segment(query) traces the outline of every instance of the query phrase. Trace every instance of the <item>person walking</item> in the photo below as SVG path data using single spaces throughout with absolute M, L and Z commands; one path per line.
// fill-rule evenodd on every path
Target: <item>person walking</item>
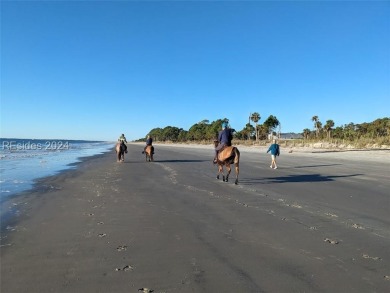
M 267 153 L 271 152 L 271 163 L 270 168 L 278 169 L 277 168 L 276 159 L 277 158 L 275 157 L 280 155 L 280 148 L 275 139 L 273 139 L 273 143 L 272 143 L 267 151 Z

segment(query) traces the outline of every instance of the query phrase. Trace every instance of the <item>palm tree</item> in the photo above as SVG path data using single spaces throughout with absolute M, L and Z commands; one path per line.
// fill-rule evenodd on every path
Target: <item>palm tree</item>
M 256 112 L 255 112 L 250 115 L 250 120 L 255 123 L 255 127 L 256 143 L 258 140 L 258 129 L 257 124 L 258 122 L 261 118 L 260 114 Z
M 263 124 L 267 129 L 268 130 L 268 134 L 273 135 L 273 131 L 280 123 L 276 116 L 270 115 Z
M 251 137 L 251 135 L 254 131 L 255 130 L 253 126 L 249 123 L 248 122 L 245 126 L 245 128 L 240 132 L 244 135 L 248 137 L 247 138 L 249 141 Z
M 334 121 L 332 120 L 327 120 L 325 125 L 324 128 L 326 130 L 328 139 L 330 139 L 331 133 L 331 131 L 334 126 Z
M 316 129 L 316 136 L 319 137 L 321 128 L 322 128 L 322 122 L 318 121 L 317 121 L 315 125 Z
M 314 127 L 316 131 L 316 137 L 318 137 L 319 130 L 318 125 L 319 120 L 318 116 L 314 115 L 316 116 L 313 116 L 311 120 L 312 120 L 313 123 L 314 121 Z
M 306 140 L 309 136 L 311 131 L 309 130 L 311 129 L 305 128 L 303 131 L 303 135 Z

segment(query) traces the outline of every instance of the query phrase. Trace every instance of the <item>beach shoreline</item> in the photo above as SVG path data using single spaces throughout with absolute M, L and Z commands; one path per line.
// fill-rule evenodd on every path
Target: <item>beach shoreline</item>
M 78 161 L 67 164 L 67 168 L 61 169 L 52 175 L 40 177 L 34 180 L 31 188 L 22 191 L 3 198 L 0 201 L 0 232 L 2 236 L 6 236 L 10 229 L 17 224 L 18 218 L 24 214 L 23 208 L 21 211 L 21 202 L 30 202 L 37 196 L 56 190 L 57 187 L 53 186 L 50 182 L 54 182 L 58 181 L 58 178 L 69 176 L 77 176 L 77 173 L 82 166 L 87 162 L 91 160 L 99 159 L 111 153 L 114 150 L 89 156 L 78 157 Z

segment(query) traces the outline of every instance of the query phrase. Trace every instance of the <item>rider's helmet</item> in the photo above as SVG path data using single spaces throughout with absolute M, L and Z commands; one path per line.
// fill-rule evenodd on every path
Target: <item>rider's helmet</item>
M 222 129 L 225 129 L 227 127 L 227 123 L 225 122 L 223 122 L 222 125 Z

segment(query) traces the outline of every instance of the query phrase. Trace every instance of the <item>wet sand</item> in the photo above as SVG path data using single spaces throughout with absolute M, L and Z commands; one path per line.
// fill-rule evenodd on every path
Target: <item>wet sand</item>
M 13 221 L 2 222 L 1 249 L 1 292 L 140 292 L 144 288 L 160 292 L 386 292 L 390 287 L 390 232 L 387 220 L 370 219 L 366 216 L 356 216 L 354 223 L 341 219 L 353 216 L 329 207 L 331 199 L 321 203 L 320 197 L 312 204 L 307 201 L 306 206 L 298 200 L 305 190 L 309 193 L 316 189 L 311 181 L 301 181 L 298 193 L 286 185 L 296 186 L 295 181 L 290 179 L 291 173 L 281 173 L 276 177 L 271 177 L 269 167 L 250 169 L 243 162 L 239 187 L 215 180 L 213 167 L 210 161 L 213 149 L 209 146 L 164 146 L 156 147 L 156 162 L 148 163 L 140 153 L 144 145 L 131 144 L 125 163 L 116 163 L 114 152 L 85 159 L 77 168 L 40 181 L 34 190 L 22 194 L 1 206 L 14 214 Z M 373 152 L 324 153 L 302 152 L 296 159 L 302 166 L 316 168 L 339 167 L 337 161 L 360 159 L 371 162 L 372 166 L 381 163 L 385 171 L 389 162 L 389 151 Z M 378 217 L 385 218 L 390 207 L 384 198 L 388 185 L 388 175 L 379 174 L 378 180 L 371 190 L 378 195 Z M 371 176 L 357 170 L 353 174 L 343 175 L 338 185 L 331 177 L 322 176 L 319 183 L 330 189 L 344 190 L 349 180 L 362 175 L 361 180 L 370 182 Z M 263 161 L 257 167 L 269 163 L 264 148 L 242 148 L 242 156 L 261 153 Z M 359 214 L 358 210 L 348 211 L 349 203 L 335 196 L 336 206 L 342 205 L 346 213 Z M 326 160 L 332 156 L 333 163 L 308 164 L 305 160 Z M 281 167 L 281 172 L 301 172 L 300 165 L 293 168 Z M 362 206 L 362 213 L 374 213 Z

